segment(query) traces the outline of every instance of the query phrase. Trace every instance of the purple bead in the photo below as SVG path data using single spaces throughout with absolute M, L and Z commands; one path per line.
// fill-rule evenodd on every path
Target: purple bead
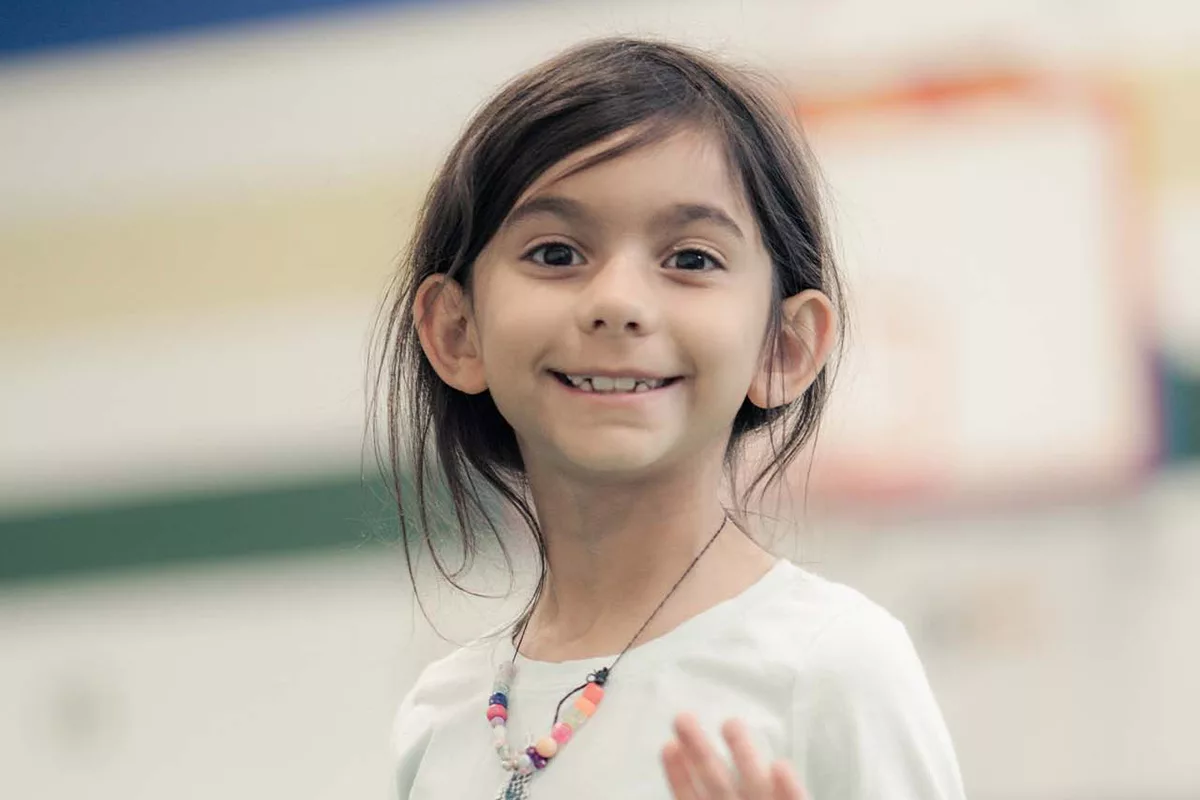
M 535 752 L 530 757 L 535 769 L 541 770 L 547 765 L 547 759 Z

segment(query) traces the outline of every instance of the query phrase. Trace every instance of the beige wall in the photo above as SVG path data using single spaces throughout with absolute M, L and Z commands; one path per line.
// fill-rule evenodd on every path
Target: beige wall
M 497 81 L 574 39 L 621 30 L 659 33 L 708 45 L 780 72 L 802 92 L 850 91 L 916 76 L 1002 67 L 1112 81 L 1131 90 L 1150 241 L 1137 274 L 1156 291 L 1145 338 L 1200 375 L 1200 181 L 1195 97 L 1200 74 L 1200 4 L 1182 2 L 1041 3 L 1004 1 L 656 2 L 472 4 L 452 13 L 429 8 L 183 38 L 28 61 L 0 71 L 0 515 L 215 485 L 242 486 L 311 472 L 354 473 L 360 456 L 363 361 L 372 314 L 434 165 L 467 115 Z M 375 556 L 234 565 L 0 589 L 0 798 L 383 798 L 388 780 L 387 728 L 396 703 L 423 663 L 446 647 L 415 622 L 398 559 Z M 1058 494 L 1036 505 L 1001 502 L 903 515 L 883 508 L 869 522 L 819 518 L 798 552 L 885 604 L 910 625 L 958 745 L 970 795 L 978 800 L 1169 800 L 1200 795 L 1195 748 L 1200 699 L 1194 626 L 1200 474 L 1183 466 L 1111 493 Z M 453 630 L 465 634 L 477 621 L 462 605 L 446 604 Z

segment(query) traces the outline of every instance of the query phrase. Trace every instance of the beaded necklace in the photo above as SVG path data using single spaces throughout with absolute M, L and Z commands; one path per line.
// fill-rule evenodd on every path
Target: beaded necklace
M 501 663 L 497 670 L 492 693 L 488 700 L 487 719 L 493 730 L 493 742 L 503 767 L 512 774 L 501 788 L 494 800 L 525 800 L 528 796 L 528 785 L 534 774 L 547 766 L 549 762 L 595 712 L 605 693 L 604 687 L 614 669 L 725 528 L 730 517 L 726 510 L 718 528 L 666 595 L 610 665 L 588 674 L 586 682 L 568 692 L 558 703 L 550 733 L 518 753 L 509 747 L 507 735 L 508 697 L 516 672 L 515 660 L 528 626 L 529 618 L 525 620 L 516 639 L 512 659 Z M 573 695 L 582 690 L 582 694 L 559 720 L 563 704 Z

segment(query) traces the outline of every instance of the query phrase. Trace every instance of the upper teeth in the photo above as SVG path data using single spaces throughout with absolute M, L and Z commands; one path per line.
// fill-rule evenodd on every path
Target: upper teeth
M 619 377 L 572 375 L 567 375 L 568 380 L 576 387 L 586 391 L 609 392 L 642 392 L 658 388 L 666 383 L 666 379 L 642 379 L 630 377 Z

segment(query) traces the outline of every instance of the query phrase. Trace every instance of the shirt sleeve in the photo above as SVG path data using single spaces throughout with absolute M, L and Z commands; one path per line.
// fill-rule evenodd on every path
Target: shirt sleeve
M 847 613 L 831 622 L 815 640 L 807 663 L 798 676 L 794 704 L 794 763 L 809 800 L 964 800 L 964 789 L 949 734 L 905 626 L 878 607 Z
M 424 672 L 414 686 L 403 699 L 395 716 L 391 736 L 391 750 L 394 759 L 395 769 L 393 788 L 396 800 L 408 800 L 423 757 L 431 738 L 433 726 L 433 712 L 429 705 L 419 700 L 425 676 Z

